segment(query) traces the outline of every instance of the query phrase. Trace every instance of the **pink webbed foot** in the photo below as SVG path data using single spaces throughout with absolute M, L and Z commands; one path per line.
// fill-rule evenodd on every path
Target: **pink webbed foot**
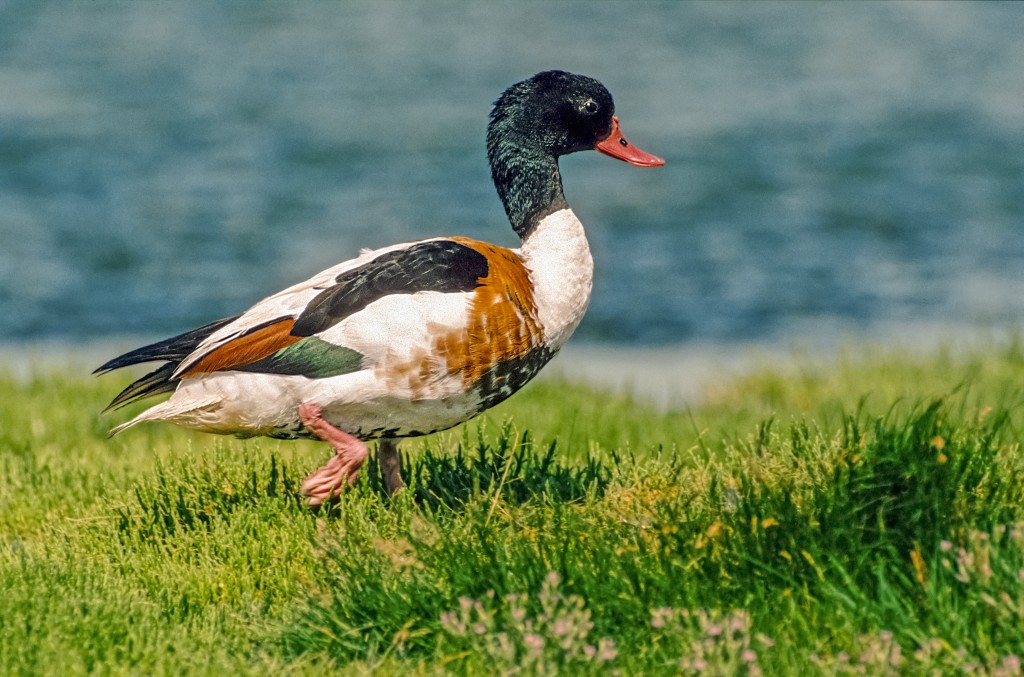
M 326 500 L 337 496 L 342 488 L 354 484 L 358 477 L 358 472 L 368 457 L 368 448 L 363 442 L 328 423 L 321 416 L 321 406 L 304 402 L 299 408 L 300 418 L 307 429 L 332 447 L 336 453 L 326 464 L 315 471 L 306 478 L 301 489 L 310 506 L 318 506 Z

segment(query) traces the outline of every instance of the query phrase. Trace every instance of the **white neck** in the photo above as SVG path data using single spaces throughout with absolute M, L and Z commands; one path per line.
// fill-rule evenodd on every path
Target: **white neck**
M 544 217 L 527 235 L 519 251 L 530 274 L 534 289 L 534 298 L 546 345 L 556 351 L 570 337 L 584 315 L 590 300 L 593 275 L 593 262 L 582 224 L 571 210 L 567 208 Z

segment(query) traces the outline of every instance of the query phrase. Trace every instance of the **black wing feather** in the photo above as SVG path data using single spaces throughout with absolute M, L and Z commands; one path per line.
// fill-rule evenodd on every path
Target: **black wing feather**
M 479 286 L 479 279 L 488 276 L 489 265 L 485 256 L 473 248 L 451 240 L 434 240 L 418 243 L 405 249 L 388 252 L 359 267 L 339 274 L 335 279 L 336 283 L 313 298 L 296 320 L 291 332 L 294 336 L 311 336 L 323 331 L 379 299 L 392 294 L 410 294 L 422 291 L 436 291 L 449 293 L 470 291 Z
M 101 374 L 130 365 L 154 361 L 166 360 L 179 362 L 192 353 L 199 344 L 217 330 L 235 320 L 241 316 L 234 316 L 216 321 L 176 336 L 136 349 L 112 359 L 95 370 L 93 374 Z
M 132 383 L 114 398 L 104 411 L 108 411 L 150 396 L 173 391 L 177 386 L 177 379 L 172 379 L 173 374 L 179 364 L 198 347 L 200 343 L 216 331 L 239 317 L 236 316 L 222 319 L 173 337 L 130 351 L 107 362 L 93 372 L 99 375 L 115 369 L 141 363 L 164 360 L 165 364 Z
M 173 392 L 178 384 L 177 379 L 171 381 L 171 377 L 178 363 L 168 362 L 145 376 L 133 382 L 115 397 L 104 409 L 104 413 L 121 407 L 144 398 L 167 392 Z

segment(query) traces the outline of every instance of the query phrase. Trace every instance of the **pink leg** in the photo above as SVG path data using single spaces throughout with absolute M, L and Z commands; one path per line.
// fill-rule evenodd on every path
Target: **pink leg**
M 363 442 L 326 422 L 321 416 L 321 406 L 304 402 L 299 408 L 299 415 L 307 429 L 321 439 L 329 443 L 336 453 L 325 465 L 315 471 L 304 480 L 302 487 L 302 491 L 311 506 L 316 506 L 337 495 L 344 486 L 352 485 L 356 481 L 360 469 L 368 455 L 368 448 Z

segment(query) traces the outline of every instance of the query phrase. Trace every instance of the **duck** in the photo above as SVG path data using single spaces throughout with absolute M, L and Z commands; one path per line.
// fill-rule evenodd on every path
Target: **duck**
M 335 499 L 356 480 L 370 453 L 366 442 L 377 441 L 377 459 L 386 492 L 391 495 L 404 487 L 398 441 L 449 429 L 493 407 L 523 387 L 557 354 L 584 317 L 592 291 L 593 261 L 584 229 L 565 199 L 558 161 L 562 155 L 591 149 L 639 167 L 661 166 L 665 161 L 632 145 L 621 132 L 612 96 L 597 79 L 552 69 L 511 85 L 494 102 L 487 127 L 486 146 L 493 183 L 521 247 L 509 248 L 462 236 L 436 237 L 369 250 L 258 302 L 244 312 L 119 355 L 96 369 L 97 375 L 141 363 L 163 363 L 119 392 L 103 412 L 169 392 L 170 397 L 110 430 L 111 436 L 144 421 L 162 421 L 209 433 L 284 439 L 314 439 L 326 442 L 335 454 L 305 479 L 300 490 L 311 507 Z

